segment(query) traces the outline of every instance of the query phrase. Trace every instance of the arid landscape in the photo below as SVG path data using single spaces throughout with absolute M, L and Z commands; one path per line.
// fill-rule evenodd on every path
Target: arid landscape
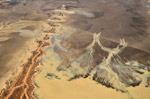
M 0 75 L 0 99 L 94 99 L 150 99 L 150 20 L 150 0 L 0 0 Z

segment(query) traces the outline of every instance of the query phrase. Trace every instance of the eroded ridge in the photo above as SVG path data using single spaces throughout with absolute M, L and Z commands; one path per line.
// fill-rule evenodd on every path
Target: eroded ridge
M 49 46 L 49 43 L 44 41 L 37 41 L 38 45 L 37 49 L 34 52 L 33 50 L 32 56 L 28 59 L 27 63 L 25 63 L 21 73 L 17 76 L 15 81 L 8 81 L 9 85 L 7 85 L 7 87 L 3 90 L 2 91 L 0 97 L 2 99 L 30 99 L 35 98 L 33 94 L 33 90 L 34 91 L 36 87 L 33 81 L 33 78 L 36 72 L 37 74 L 38 70 L 39 69 L 37 69 L 40 64 L 40 58 L 42 54 L 43 56 L 43 52 L 42 50 L 47 46 Z
M 34 78 L 39 71 L 39 66 L 43 65 L 42 64 L 41 61 L 41 57 L 44 53 L 44 49 L 52 45 L 51 43 L 51 39 L 53 35 L 56 35 L 60 28 L 61 27 L 60 24 L 57 23 L 61 22 L 65 22 L 63 21 L 65 20 L 61 19 L 64 15 L 61 10 L 57 10 L 59 11 L 54 11 L 56 12 L 53 16 L 53 18 L 49 19 L 48 18 L 48 23 L 47 23 L 51 28 L 47 30 L 44 30 L 42 34 L 41 32 L 43 38 L 41 39 L 43 40 L 39 40 L 35 41 L 38 43 L 37 49 L 34 51 L 33 51 L 31 56 L 25 64 L 23 64 L 23 66 L 22 70 L 18 75 L 17 77 L 16 77 L 12 80 L 7 81 L 6 86 L 7 87 L 3 89 L 0 94 L 0 99 L 36 99 L 37 97 L 34 93 L 38 85 L 35 84 L 34 79 Z M 43 28 L 45 28 L 47 29 L 47 25 Z

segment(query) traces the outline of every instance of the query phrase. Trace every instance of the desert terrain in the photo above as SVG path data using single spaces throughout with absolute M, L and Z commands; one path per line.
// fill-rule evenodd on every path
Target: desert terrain
M 104 99 L 149 99 L 150 85 L 150 18 L 150 0 L 15 0 L 5 1 L 0 1 L 0 76 L 0 99 L 51 99 L 49 98 L 58 99 L 89 99 L 93 98 L 98 99 L 101 97 Z

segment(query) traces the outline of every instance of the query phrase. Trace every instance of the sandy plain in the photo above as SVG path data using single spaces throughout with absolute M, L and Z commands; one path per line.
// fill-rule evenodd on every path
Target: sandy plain
M 0 76 L 0 90 L 4 87 L 5 82 L 9 79 L 18 75 L 20 68 L 26 61 L 31 55 L 31 52 L 37 48 L 37 44 L 34 42 L 44 37 L 41 34 L 46 31 L 48 35 L 51 28 L 46 22 L 54 20 L 54 22 L 63 24 L 61 28 L 56 29 L 56 33 L 63 34 L 58 41 L 62 45 L 59 45 L 52 47 L 55 51 L 61 58 L 61 60 L 54 59 L 51 55 L 50 49 L 46 51 L 47 56 L 52 58 L 48 59 L 44 59 L 42 70 L 35 78 L 35 81 L 40 88 L 35 92 L 37 96 L 41 99 L 47 99 L 52 98 L 57 99 L 74 97 L 74 99 L 87 99 L 103 97 L 106 99 L 110 99 L 112 95 L 114 99 L 118 99 L 122 96 L 122 99 L 132 98 L 139 99 L 143 98 L 147 99 L 150 97 L 148 94 L 150 88 L 144 88 L 140 86 L 136 88 L 130 88 L 132 96 L 116 91 L 113 89 L 97 84 L 91 80 L 87 79 L 78 79 L 71 82 L 64 81 L 58 80 L 50 80 L 46 78 L 47 72 L 51 72 L 50 64 L 54 64 L 57 69 L 61 70 L 63 66 L 70 67 L 70 63 L 69 59 L 76 58 L 85 51 L 81 49 L 86 47 L 92 40 L 92 34 L 102 32 L 101 36 L 101 40 L 102 44 L 106 47 L 113 48 L 118 44 L 120 39 L 124 38 L 128 45 L 124 52 L 121 53 L 121 57 L 125 57 L 128 60 L 134 60 L 139 62 L 145 65 L 149 65 L 150 53 L 150 43 L 149 39 L 150 27 L 149 29 L 150 22 L 149 17 L 150 15 L 146 12 L 150 10 L 144 6 L 148 3 L 146 0 L 130 0 L 126 1 L 118 0 L 80 0 L 43 0 L 20 2 L 14 5 L 5 4 L 0 6 L 1 7 L 0 12 L 0 63 L 1 67 Z M 67 16 L 70 17 L 66 20 L 48 19 L 58 11 L 52 12 L 57 9 L 63 5 L 67 5 L 67 11 L 65 13 L 69 10 L 72 12 Z M 93 67 L 100 63 L 102 61 L 100 56 L 96 53 L 101 53 L 103 57 L 106 57 L 108 53 L 102 52 L 96 47 L 95 48 L 96 52 L 94 60 Z M 76 50 L 73 53 L 65 52 L 66 49 Z M 144 92 L 145 94 L 138 96 L 140 92 Z M 52 39 L 52 44 L 58 42 Z M 58 61 L 63 61 L 58 66 Z M 91 90 L 95 90 L 92 93 Z M 86 91 L 86 94 L 83 92 Z

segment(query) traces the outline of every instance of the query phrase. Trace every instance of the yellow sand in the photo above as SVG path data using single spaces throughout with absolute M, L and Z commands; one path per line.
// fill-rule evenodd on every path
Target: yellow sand
M 98 99 L 102 98 L 105 99 L 127 99 L 128 97 L 128 95 L 120 92 L 116 92 L 116 91 L 110 88 L 106 88 L 106 87 L 99 84 L 89 79 L 80 79 L 74 80 L 70 82 L 65 80 L 61 80 L 53 79 L 55 80 L 50 80 L 44 76 L 48 73 L 46 72 L 55 72 L 54 69 L 56 67 L 59 65 L 58 57 L 53 54 L 54 53 L 53 51 L 49 51 L 47 54 L 46 58 L 44 58 L 44 65 L 42 68 L 42 70 L 39 75 L 35 78 L 35 82 L 37 83 L 40 88 L 37 89 L 36 93 L 39 97 L 39 99 L 71 99 L 93 99 L 91 98 Z M 53 66 L 49 66 L 52 64 L 53 64 Z
M 75 80 L 71 82 L 64 81 L 60 80 L 50 80 L 46 79 L 41 82 L 43 83 L 40 83 L 40 88 L 37 92 L 39 96 L 39 99 L 94 99 L 101 99 L 99 98 L 106 99 L 128 99 L 128 98 L 127 94 L 119 93 L 121 92 L 116 92 L 115 90 L 109 89 L 101 85 L 99 85 L 92 81 L 88 79 L 81 79 Z
M 11 38 L 12 37 L 0 37 L 0 42 L 3 41 L 5 41 Z
M 40 27 L 43 22 L 27 21 L 29 20 L 25 21 L 27 20 L 21 20 L 14 23 L 9 24 L 11 25 L 6 25 L 6 27 L 1 28 L 2 26 L 0 28 L 0 35 L 5 35 L 10 34 L 14 32 L 18 32 L 23 28 L 27 26 L 34 25 L 38 31 L 39 30 L 42 28 Z

